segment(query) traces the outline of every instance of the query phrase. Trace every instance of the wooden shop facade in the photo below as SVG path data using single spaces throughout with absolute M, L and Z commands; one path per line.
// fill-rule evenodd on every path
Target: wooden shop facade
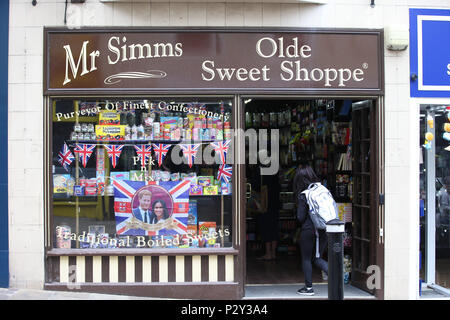
M 248 261 L 259 238 L 252 232 L 253 218 L 246 208 L 253 191 L 248 174 L 248 165 L 255 156 L 249 149 L 252 131 L 258 137 L 269 132 L 279 129 L 278 175 L 283 186 L 279 220 L 292 220 L 295 226 L 295 203 L 291 191 L 292 174 L 299 163 L 308 162 L 319 172 L 339 203 L 347 204 L 343 218 L 352 240 L 347 252 L 352 259 L 350 283 L 383 299 L 383 288 L 367 289 L 368 266 L 379 265 L 383 274 L 384 245 L 383 230 L 384 156 L 383 104 L 384 86 L 383 31 L 370 29 L 247 29 L 105 28 L 84 28 L 73 30 L 58 28 L 44 28 L 44 58 L 45 232 L 46 290 L 67 290 L 175 298 L 218 299 L 240 299 L 244 297 L 249 274 Z M 297 250 L 292 243 L 285 246 L 287 255 Z M 347 132 L 347 139 L 341 140 L 341 131 Z

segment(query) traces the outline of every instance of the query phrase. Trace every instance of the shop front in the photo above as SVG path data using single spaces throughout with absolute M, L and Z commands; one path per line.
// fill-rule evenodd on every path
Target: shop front
M 444 54 L 445 50 L 439 40 L 442 33 L 450 29 L 450 10 L 422 9 L 410 9 L 410 26 L 411 48 L 410 65 L 411 75 L 410 92 L 412 99 L 412 106 L 420 117 L 420 209 L 420 278 L 425 288 L 430 287 L 446 296 L 450 296 L 450 239 L 449 235 L 450 227 L 450 133 L 450 65 L 447 58 Z
M 342 215 L 350 240 L 346 250 L 350 261 L 348 283 L 383 299 L 383 286 L 370 286 L 371 269 L 375 264 L 383 275 L 384 244 L 383 171 L 384 144 L 383 119 L 383 33 L 379 30 L 203 29 L 90 28 L 75 30 L 47 27 L 44 31 L 45 159 L 45 248 L 46 270 L 45 288 L 53 290 L 74 290 L 159 297 L 211 299 L 240 299 L 246 296 L 246 286 L 255 274 L 250 258 L 260 239 L 252 230 L 253 221 L 248 199 L 252 196 L 251 166 L 264 162 L 258 152 L 265 148 L 270 151 L 269 175 L 277 175 L 285 189 L 280 191 L 280 221 L 295 227 L 295 204 L 292 198 L 291 175 L 300 162 L 311 164 L 342 205 Z M 289 241 L 278 245 L 280 257 L 299 253 Z

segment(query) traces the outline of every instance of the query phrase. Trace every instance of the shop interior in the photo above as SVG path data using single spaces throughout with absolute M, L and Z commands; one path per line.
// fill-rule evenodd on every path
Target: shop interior
M 363 240 L 370 239 L 371 221 L 368 217 L 371 202 L 370 191 L 370 129 L 371 125 L 370 112 L 356 120 L 358 128 L 356 134 L 352 132 L 355 128 L 355 111 L 358 105 L 368 101 L 350 100 L 301 99 L 295 100 L 249 99 L 245 101 L 245 119 L 246 129 L 266 129 L 270 132 L 275 129 L 279 129 L 279 170 L 277 174 L 279 193 L 278 221 L 268 228 L 275 228 L 278 235 L 275 259 L 260 259 L 265 253 L 265 245 L 262 239 L 262 233 L 267 231 L 268 226 L 264 226 L 259 213 L 255 211 L 254 200 L 258 198 L 259 185 L 259 163 L 255 165 L 246 164 L 247 201 L 246 224 L 246 285 L 272 285 L 301 284 L 305 282 L 301 264 L 301 255 L 299 243 L 300 235 L 300 226 L 296 217 L 296 204 L 293 195 L 293 180 L 297 166 L 307 163 L 312 167 L 324 186 L 330 190 L 338 206 L 340 219 L 345 222 L 344 247 L 344 284 L 352 284 L 352 270 L 363 270 L 368 263 L 370 247 Z M 313 267 L 313 284 L 327 283 L 327 276 L 317 269 Z M 326 250 L 321 258 L 328 259 Z M 249 139 L 246 143 L 248 157 L 249 147 Z
M 231 101 L 215 100 L 196 101 L 192 100 L 151 100 L 134 98 L 129 100 L 103 99 L 80 100 L 64 99 L 53 99 L 53 161 L 52 166 L 53 178 L 52 225 L 54 247 L 60 249 L 163 248 L 219 248 L 232 246 L 232 198 L 231 181 L 232 171 L 225 164 L 223 176 L 217 175 L 222 162 L 216 161 L 207 164 L 203 157 L 207 149 L 217 157 L 216 152 L 211 150 L 231 137 Z M 152 213 L 159 204 L 165 214 L 160 221 L 153 218 L 146 221 L 138 214 L 141 207 L 139 193 L 142 189 L 150 192 L 150 207 L 145 211 Z M 129 227 L 131 217 L 145 222 L 137 227 Z M 180 227 L 163 227 L 163 221 L 176 221 Z M 65 155 L 65 166 L 61 164 L 62 153 L 72 154 L 72 159 Z M 191 183 L 186 187 L 183 183 L 186 179 Z M 154 227 L 158 222 L 162 227 Z M 215 117 L 206 117 L 209 113 Z M 68 146 L 65 152 L 63 146 Z M 180 146 L 186 146 L 186 151 Z

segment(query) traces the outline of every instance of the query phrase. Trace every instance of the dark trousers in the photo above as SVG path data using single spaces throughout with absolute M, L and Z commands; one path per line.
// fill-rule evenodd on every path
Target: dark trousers
M 316 238 L 314 230 L 302 230 L 300 238 L 300 244 L 302 260 L 302 266 L 305 277 L 305 283 L 306 287 L 312 287 L 312 265 L 314 265 L 328 274 L 328 265 L 327 261 L 323 260 L 321 257 L 327 245 L 327 235 L 325 230 L 319 230 L 319 249 L 320 257 L 316 259 Z

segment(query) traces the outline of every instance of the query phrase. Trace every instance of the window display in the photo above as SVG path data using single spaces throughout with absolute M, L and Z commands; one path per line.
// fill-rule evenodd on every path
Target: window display
M 444 105 L 428 105 L 421 105 L 420 122 L 420 137 L 421 151 L 420 174 L 420 197 L 422 205 L 420 220 L 421 233 L 420 237 L 421 241 L 420 250 L 423 257 L 421 268 L 421 279 L 429 281 L 428 277 L 433 279 L 432 283 L 449 289 L 450 278 L 448 270 L 450 265 L 450 154 L 450 106 Z M 430 267 L 427 271 L 429 265 L 434 266 L 434 270 Z M 430 257 L 435 257 L 433 262 Z M 434 231 L 434 237 L 430 236 Z
M 57 99 L 53 100 L 52 142 L 53 158 L 52 168 L 53 176 L 52 230 L 54 230 L 54 247 L 67 249 L 128 248 L 209 248 L 231 247 L 232 205 L 232 163 L 229 159 L 232 147 L 231 116 L 232 103 L 228 100 L 193 100 L 143 99 L 134 98 L 130 100 L 113 99 L 99 99 L 81 100 Z

